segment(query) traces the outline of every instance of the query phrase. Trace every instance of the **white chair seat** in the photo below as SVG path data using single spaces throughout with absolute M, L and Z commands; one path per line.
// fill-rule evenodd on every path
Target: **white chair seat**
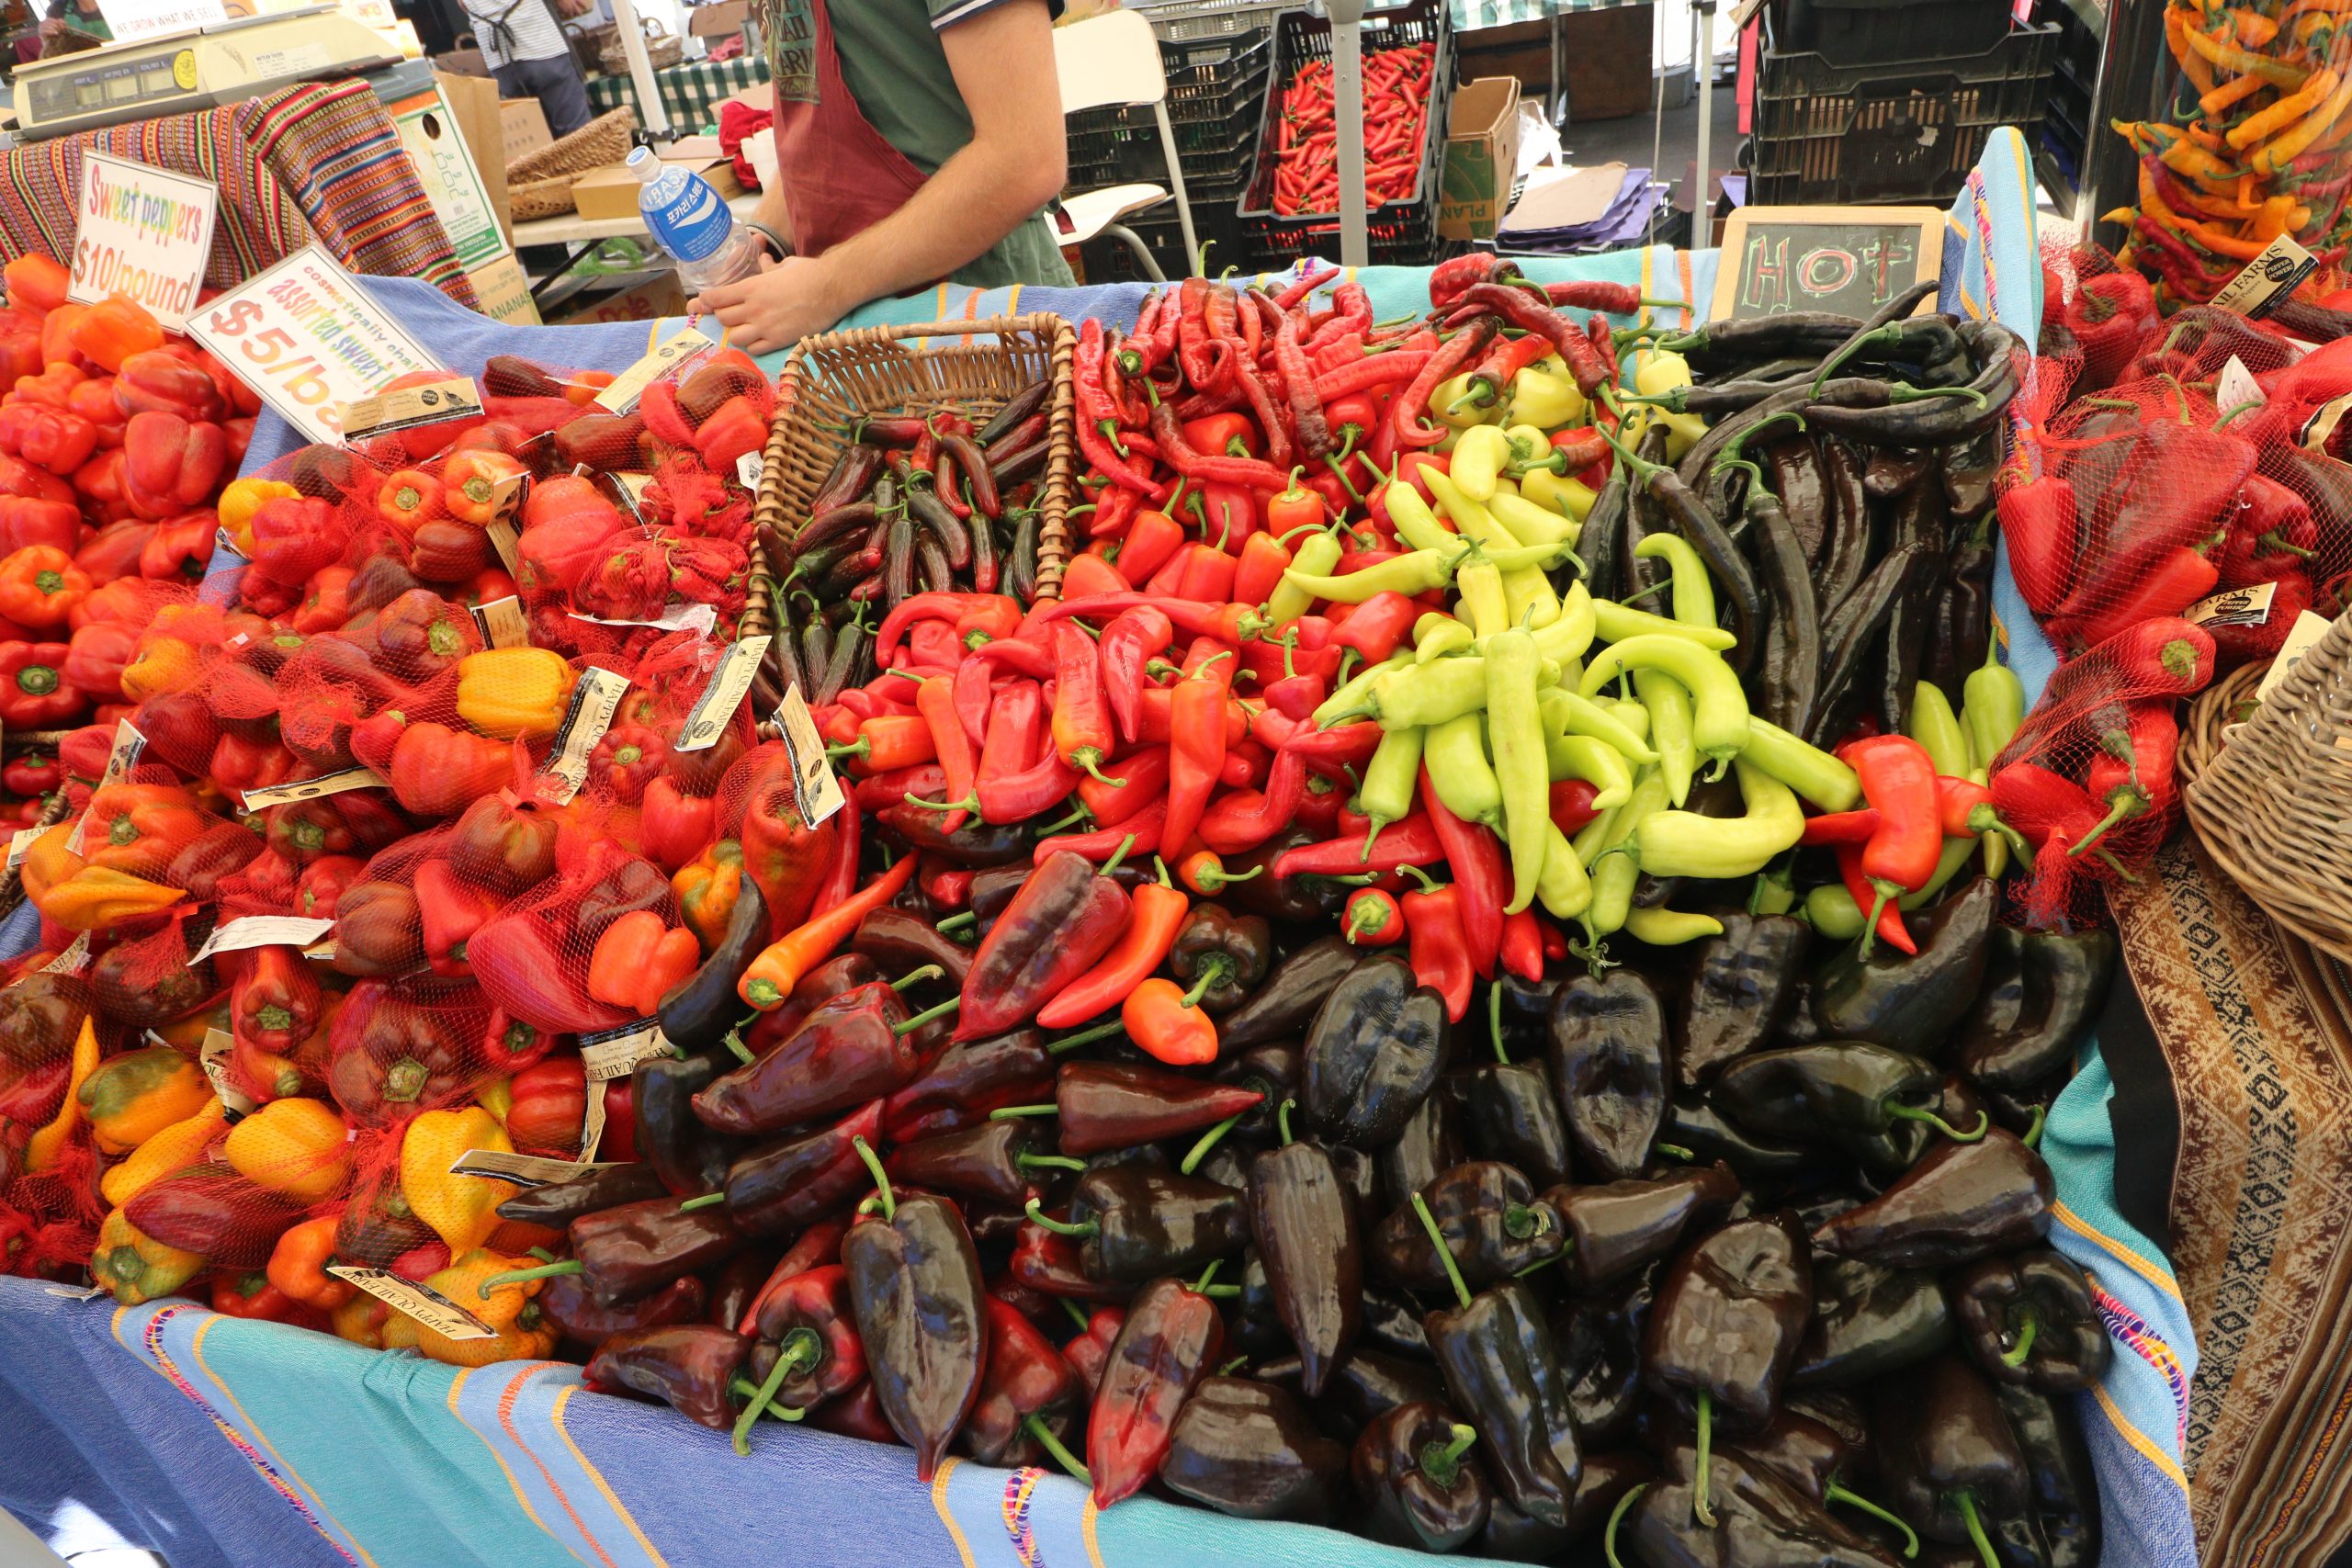
M 1060 238 L 1067 244 L 1081 244 L 1094 238 L 1112 224 L 1169 200 L 1170 193 L 1166 187 L 1149 183 L 1123 184 L 1063 197 L 1062 209 L 1074 227 Z

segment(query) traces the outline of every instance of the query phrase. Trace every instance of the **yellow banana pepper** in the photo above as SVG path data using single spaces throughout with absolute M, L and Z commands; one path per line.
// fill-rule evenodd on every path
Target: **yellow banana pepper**
M 1597 498 L 1596 492 L 1573 477 L 1558 476 L 1544 470 L 1537 470 L 1525 476 L 1520 482 L 1521 496 L 1527 502 L 1545 508 L 1581 524 L 1589 513 Z
M 67 1089 L 61 1107 L 51 1122 L 33 1134 L 26 1147 L 22 1170 L 28 1175 L 53 1168 L 80 1121 L 82 1111 L 81 1091 L 98 1065 L 99 1046 L 91 1020 L 85 1018 L 73 1052 Z
M 1519 371 L 1512 380 L 1510 396 L 1501 405 L 1508 411 L 1504 423 L 1532 425 L 1547 432 L 1578 423 L 1586 417 L 1589 404 L 1573 380 L 1532 367 Z
M 288 1098 L 273 1100 L 239 1122 L 226 1138 L 226 1157 L 232 1168 L 261 1187 L 288 1195 L 306 1205 L 321 1201 L 342 1187 L 351 1168 L 351 1148 L 342 1117 L 332 1106 L 314 1099 Z
M 150 1138 L 200 1111 L 214 1098 L 210 1084 L 196 1063 L 169 1046 L 149 1046 L 124 1053 L 106 1061 L 79 1087 L 75 1096 L 87 1118 L 97 1149 L 111 1155 L 129 1155 Z
M 414 1119 L 405 1133 L 401 1152 L 401 1187 L 413 1213 L 439 1235 L 454 1257 L 479 1248 L 500 1224 L 494 1209 L 511 1191 L 505 1185 L 481 1178 L 452 1175 L 449 1168 L 468 1151 L 481 1148 L 512 1153 L 513 1145 L 491 1111 L 472 1105 L 464 1109 L 426 1111 Z
M 207 1145 L 227 1129 L 225 1108 L 216 1096 L 198 1112 L 146 1138 L 129 1157 L 110 1168 L 100 1180 L 100 1193 L 111 1204 L 120 1209 L 157 1179 L 198 1163 Z
M 503 740 L 517 738 L 542 739 L 552 735 L 561 720 L 573 685 L 574 675 L 565 659 L 549 649 L 522 647 L 470 653 L 459 662 L 457 704 L 459 717 L 478 732 Z

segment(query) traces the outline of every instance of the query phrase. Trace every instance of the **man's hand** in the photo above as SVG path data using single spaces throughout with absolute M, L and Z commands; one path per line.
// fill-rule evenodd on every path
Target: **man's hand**
M 574 18 L 584 15 L 592 9 L 593 0 L 555 0 L 556 8 L 561 17 Z
M 863 298 L 843 300 L 831 267 L 821 260 L 794 256 L 778 260 L 763 255 L 760 274 L 708 289 L 688 303 L 690 311 L 714 314 L 730 332 L 730 345 L 756 355 L 788 346 L 808 334 L 828 330 Z

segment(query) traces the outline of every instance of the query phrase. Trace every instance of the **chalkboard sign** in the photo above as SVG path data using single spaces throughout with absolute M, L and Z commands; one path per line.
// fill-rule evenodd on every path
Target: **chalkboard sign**
M 1916 282 L 1939 276 L 1945 213 L 1929 208 L 1817 207 L 1750 207 L 1735 211 L 1726 220 L 1711 318 L 1751 318 L 1798 311 L 1828 311 L 1865 318 Z

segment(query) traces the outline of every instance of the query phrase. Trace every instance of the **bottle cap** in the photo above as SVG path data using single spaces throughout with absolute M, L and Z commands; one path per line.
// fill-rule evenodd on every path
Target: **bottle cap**
M 650 148 L 638 147 L 631 150 L 626 160 L 626 165 L 642 184 L 650 184 L 663 173 L 663 166 Z

